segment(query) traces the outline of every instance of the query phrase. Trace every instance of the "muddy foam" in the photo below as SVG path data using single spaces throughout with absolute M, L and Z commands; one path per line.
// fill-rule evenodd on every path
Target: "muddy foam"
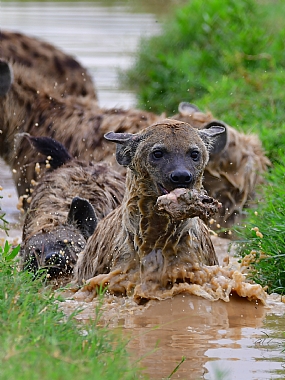
M 151 300 L 164 300 L 179 294 L 195 295 L 211 301 L 222 300 L 228 303 L 232 294 L 251 300 L 257 300 L 266 305 L 266 293 L 260 285 L 248 281 L 244 268 L 235 260 L 225 262 L 223 266 L 219 265 L 208 266 L 200 262 L 187 263 L 191 257 L 191 253 L 185 253 L 186 260 L 181 257 L 184 255 L 175 256 L 174 251 L 170 252 L 169 257 L 161 250 L 153 250 L 148 256 L 152 255 L 145 269 L 142 265 L 123 270 L 120 265 L 106 274 L 100 274 L 88 280 L 74 295 L 74 299 L 90 301 L 97 295 L 98 289 L 107 288 L 108 293 L 118 296 L 127 296 L 132 299 L 138 304 L 143 304 Z M 203 191 L 180 189 L 175 190 L 158 198 L 155 206 L 158 212 L 167 213 L 175 220 L 197 217 L 204 219 L 209 219 L 216 213 L 220 205 L 218 201 L 210 197 Z M 192 230 L 190 238 L 194 241 L 196 235 Z
M 186 273 L 184 278 L 178 277 L 175 283 L 167 288 L 163 288 L 156 283 L 141 283 L 139 278 L 138 273 L 120 273 L 118 269 L 107 274 L 102 274 L 94 277 L 87 281 L 83 287 L 76 291 L 73 296 L 74 300 L 90 302 L 96 297 L 99 288 L 107 288 L 107 293 L 117 295 L 127 293 L 129 298 L 140 304 L 144 303 L 150 300 L 162 300 L 170 298 L 178 294 L 184 294 L 195 295 L 211 301 L 222 300 L 229 303 L 232 294 L 236 294 L 249 300 L 256 300 L 266 305 L 267 294 L 259 284 L 249 282 L 245 273 L 242 273 L 242 269 L 236 261 L 232 261 L 227 266 L 212 266 L 196 265 L 191 273 Z M 179 273 L 183 272 L 183 268 L 175 268 Z

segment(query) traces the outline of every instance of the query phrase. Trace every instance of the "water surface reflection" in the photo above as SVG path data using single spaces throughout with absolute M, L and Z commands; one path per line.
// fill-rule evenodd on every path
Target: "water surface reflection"
M 158 379 L 167 378 L 184 356 L 185 361 L 181 364 L 178 371 L 172 375 L 171 379 L 209 379 L 240 380 L 283 379 L 285 376 L 283 347 L 280 331 L 284 331 L 285 321 L 283 317 L 285 305 L 275 300 L 273 310 L 260 304 L 233 296 L 228 304 L 222 301 L 212 302 L 195 296 L 185 295 L 179 295 L 163 301 L 150 301 L 147 306 L 138 306 L 128 300 L 111 297 L 104 303 L 102 323 L 121 331 L 130 338 L 128 347 L 135 361 L 141 359 L 140 364 L 145 368 L 145 372 L 152 379 Z M 69 300 L 62 305 L 68 315 L 78 307 L 83 309 L 82 313 L 77 316 L 78 320 L 85 321 L 94 317 L 97 303 L 93 301 L 89 302 Z M 223 373 L 222 378 L 216 375 L 219 371 Z

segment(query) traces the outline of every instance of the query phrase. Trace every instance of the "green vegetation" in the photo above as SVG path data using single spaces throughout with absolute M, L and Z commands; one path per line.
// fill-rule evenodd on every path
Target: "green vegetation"
M 248 216 L 246 222 L 246 227 L 237 229 L 237 233 L 241 236 L 238 246 L 239 252 L 247 261 L 251 270 L 251 278 L 255 281 L 263 286 L 267 286 L 269 292 L 285 293 L 285 205 L 284 198 L 285 176 L 285 159 L 279 164 L 275 164 L 274 169 L 267 176 L 268 184 L 262 188 L 262 198 L 259 202 L 256 210 L 248 210 Z
M 5 218 L 5 213 L 1 210 L 1 206 L 0 209 L 0 230 L 4 230 L 8 236 L 8 223 L 6 219 Z M 1 195 L 0 194 L 0 200 L 4 198 Z
M 163 24 L 161 34 L 142 40 L 133 66 L 122 77 L 122 84 L 136 90 L 139 107 L 156 112 L 176 113 L 179 102 L 186 101 L 194 103 L 203 111 L 210 110 L 216 118 L 224 121 L 241 131 L 258 134 L 273 165 L 267 180 L 268 184 L 262 190 L 256 210 L 248 210 L 248 216 L 243 227 L 237 229 L 240 238 L 239 253 L 244 256 L 255 250 L 255 260 L 251 263 L 253 279 L 268 288 L 269 292 L 285 293 L 285 195 L 284 191 L 285 165 L 285 121 L 284 117 L 285 103 L 284 91 L 285 65 L 285 34 L 283 26 L 283 17 L 285 10 L 285 2 L 281 0 L 226 0 L 222 2 L 218 0 L 207 0 L 207 6 L 199 0 L 189 0 L 184 6 L 180 6 Z
M 218 119 L 223 120 L 237 129 L 249 133 L 254 133 L 258 135 L 268 156 L 272 163 L 278 162 L 283 158 L 285 147 L 285 121 L 284 117 L 285 101 L 283 89 L 283 84 L 285 75 L 285 71 L 279 70 L 272 72 L 265 72 L 261 70 L 257 70 L 241 77 L 237 75 L 225 76 L 208 88 L 210 92 L 196 103 L 201 109 L 210 109 Z
M 179 102 L 188 101 L 198 105 L 202 110 L 210 109 L 216 117 L 241 130 L 259 133 L 271 160 L 278 160 L 280 153 L 285 147 L 284 124 L 283 111 L 285 104 L 283 93 L 283 83 L 285 63 L 285 35 L 281 20 L 285 10 L 285 4 L 281 1 L 268 1 L 260 4 L 255 0 L 226 0 L 222 2 L 218 0 L 209 0 L 206 7 L 198 0 L 192 0 L 177 9 L 173 16 L 163 23 L 161 35 L 142 40 L 134 65 L 122 77 L 122 84 L 136 90 L 139 107 L 156 112 L 176 113 Z
M 173 18 L 163 24 L 163 31 L 161 35 L 152 37 L 148 40 L 143 40 L 133 69 L 128 72 L 129 83 L 133 85 L 138 91 L 139 102 L 141 106 L 147 106 L 148 102 L 154 111 L 172 110 L 176 111 L 177 103 L 183 98 L 190 101 L 195 101 L 208 92 L 208 82 L 214 82 L 222 75 L 228 75 L 243 68 L 252 70 L 258 68 L 269 69 L 273 64 L 271 56 L 263 53 L 268 39 L 265 29 L 262 25 L 254 0 L 227 0 L 222 3 L 218 0 L 209 0 L 206 7 L 198 0 L 194 0 L 189 2 L 183 7 L 178 8 Z
M 130 361 L 125 347 L 126 343 L 105 328 L 97 327 L 98 320 L 82 325 L 76 323 L 73 316 L 66 318 L 59 308 L 59 302 L 51 290 L 44 289 L 40 280 L 33 281 L 28 273 L 18 272 L 14 258 L 17 252 L 6 243 L 4 247 L 0 249 L 0 322 L 2 327 L 0 334 L 1 349 L 0 356 L 0 379 L 12 379 L 31 380 L 40 378 L 44 380 L 67 379 L 79 380 L 90 379 L 106 379 L 111 380 L 144 378 L 130 365 Z

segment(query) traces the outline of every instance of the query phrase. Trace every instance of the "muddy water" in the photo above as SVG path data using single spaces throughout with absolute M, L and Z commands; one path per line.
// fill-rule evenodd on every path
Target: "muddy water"
M 178 364 L 185 358 L 177 371 L 171 378 L 175 379 L 246 380 L 284 379 L 285 375 L 282 331 L 285 327 L 284 311 L 285 307 L 278 299 L 269 299 L 266 307 L 257 302 L 250 302 L 244 299 L 233 296 L 229 302 L 218 301 L 214 302 L 190 295 L 179 295 L 163 301 L 151 301 L 145 306 L 138 306 L 130 300 L 108 296 L 102 307 L 103 315 L 100 323 L 114 328 L 125 337 L 129 338 L 128 348 L 134 361 L 139 361 L 140 366 L 145 368 L 144 373 L 149 375 L 150 379 L 160 379 L 167 378 Z M 63 304 L 64 311 L 69 314 L 77 308 L 84 310 L 76 317 L 80 321 L 86 321 L 95 316 L 96 301 L 87 302 L 70 300 Z
M 147 368 L 147 373 L 151 374 L 156 373 L 152 378 L 167 377 L 184 356 L 185 360 L 173 378 L 188 379 L 214 379 L 215 370 L 220 370 L 229 374 L 223 379 L 268 379 L 273 377 L 270 370 L 278 369 L 285 373 L 282 367 L 282 355 L 280 351 L 280 340 L 275 340 L 270 344 L 271 333 L 264 322 L 266 311 L 263 306 L 240 299 L 232 299 L 230 303 L 205 301 L 198 297 L 184 296 L 177 296 L 170 300 L 154 303 L 142 315 L 125 320 L 128 328 L 133 328 L 136 333 L 129 345 L 134 351 L 137 347 L 140 357 L 149 353 L 143 363 Z M 150 354 L 150 348 L 154 349 L 157 344 L 158 350 Z M 261 335 L 258 329 L 263 326 L 264 331 Z M 160 371 L 157 370 L 159 362 Z M 269 336 L 264 335 L 267 331 Z
M 180 295 L 163 301 L 151 301 L 145 306 L 138 306 L 130 300 L 107 297 L 103 307 L 104 314 L 101 322 L 131 337 L 128 346 L 134 361 L 141 359 L 140 363 L 151 379 L 160 379 L 168 377 L 184 356 L 185 360 L 171 379 L 241 379 L 245 380 L 260 379 L 285 379 L 283 346 L 284 316 L 284 305 L 277 300 L 269 301 L 269 307 L 265 307 L 258 303 L 232 297 L 229 303 L 221 301 L 211 302 L 199 297 L 188 295 Z M 37 3 L 25 2 L 21 3 L 9 2 L 0 2 L 0 27 L 7 29 L 16 30 L 48 40 L 77 57 L 83 65 L 87 66 L 94 77 L 98 92 L 100 105 L 108 107 L 119 105 L 127 108 L 135 104 L 134 94 L 118 90 L 117 67 L 125 68 L 130 64 L 133 52 L 140 36 L 156 33 L 159 29 L 157 12 L 163 10 L 166 1 L 116 1 L 60 3 L 52 2 Z M 0 185 L 3 187 L 1 205 L 6 213 L 6 219 L 11 222 L 10 238 L 20 237 L 21 217 L 16 207 L 17 197 L 14 189 L 10 171 L 0 161 Z M 79 307 L 85 309 L 77 318 L 83 321 L 95 316 L 96 301 L 89 302 L 68 300 L 62 304 L 67 314 Z M 214 243 L 221 256 L 225 256 L 228 243 L 215 238 Z

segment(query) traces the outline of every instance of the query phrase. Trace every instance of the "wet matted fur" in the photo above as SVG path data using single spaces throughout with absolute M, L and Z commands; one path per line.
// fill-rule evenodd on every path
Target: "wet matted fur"
M 208 229 L 200 217 L 189 217 L 185 215 L 180 218 L 174 217 L 166 211 L 157 209 L 156 204 L 159 197 L 166 195 L 171 197 L 173 192 L 179 189 L 186 189 L 191 197 L 191 191 L 203 192 L 202 181 L 203 173 L 209 158 L 209 152 L 218 152 L 226 144 L 226 129 L 220 126 L 213 126 L 208 129 L 197 130 L 186 123 L 167 119 L 148 128 L 136 134 L 109 132 L 105 138 L 117 144 L 116 158 L 119 164 L 127 167 L 126 190 L 122 204 L 99 223 L 94 233 L 88 241 L 84 251 L 80 254 L 75 270 L 75 281 L 80 284 L 93 277 L 93 285 L 108 285 L 108 292 L 124 295 L 136 293 L 136 297 L 148 290 L 165 289 L 177 282 L 190 280 L 194 267 L 201 264 L 214 265 L 218 263 Z
M 28 132 L 35 136 L 51 136 L 58 140 L 66 146 L 73 156 L 87 161 L 91 160 L 97 162 L 103 160 L 109 162 L 121 173 L 125 173 L 125 169 L 116 164 L 113 151 L 103 138 L 104 134 L 110 130 L 120 133 L 136 133 L 151 124 L 160 121 L 165 117 L 138 110 L 102 109 L 88 97 L 83 99 L 72 97 L 62 98 L 58 96 L 48 82 L 41 77 L 26 71 L 19 64 L 13 63 L 12 68 L 14 75 L 14 81 L 8 93 L 0 99 L 0 128 L 2 132 L 0 142 L 0 154 L 14 171 L 13 175 L 19 196 L 29 192 L 31 179 L 36 179 L 37 175 L 34 170 L 36 162 L 43 162 L 42 170 L 45 170 L 45 160 L 40 156 L 35 156 L 28 143 L 14 144 L 15 135 L 19 132 Z M 227 143 L 224 149 L 217 154 L 212 154 L 205 170 L 204 179 L 204 186 L 210 195 L 217 198 L 223 205 L 216 218 L 217 224 L 212 226 L 231 227 L 232 224 L 238 221 L 243 208 L 250 200 L 254 198 L 256 185 L 262 181 L 262 174 L 269 164 L 257 136 L 243 134 L 222 122 L 215 120 L 211 113 L 203 113 L 197 107 L 185 102 L 180 104 L 178 113 L 173 119 L 184 120 L 196 128 L 206 128 L 218 123 L 227 127 Z
M 98 221 L 103 218 L 120 205 L 123 198 L 125 187 L 125 181 L 123 176 L 113 169 L 106 163 L 93 164 L 73 159 L 57 142 L 51 139 L 36 138 L 37 148 L 50 153 L 49 161 L 56 167 L 46 173 L 35 187 L 30 198 L 30 206 L 25 217 L 20 255 L 21 259 L 21 267 L 37 272 L 41 268 L 48 268 L 48 275 L 52 278 L 64 278 L 71 275 L 79 253 L 84 247 L 88 238 L 93 232 Z
M 87 70 L 74 57 L 51 44 L 41 39 L 17 32 L 0 29 L 0 57 L 10 62 L 16 62 L 22 65 L 27 70 L 32 70 L 32 72 L 39 74 L 47 80 L 58 94 L 65 97 L 69 95 L 78 96 L 88 96 L 96 100 L 97 96 L 93 81 Z

